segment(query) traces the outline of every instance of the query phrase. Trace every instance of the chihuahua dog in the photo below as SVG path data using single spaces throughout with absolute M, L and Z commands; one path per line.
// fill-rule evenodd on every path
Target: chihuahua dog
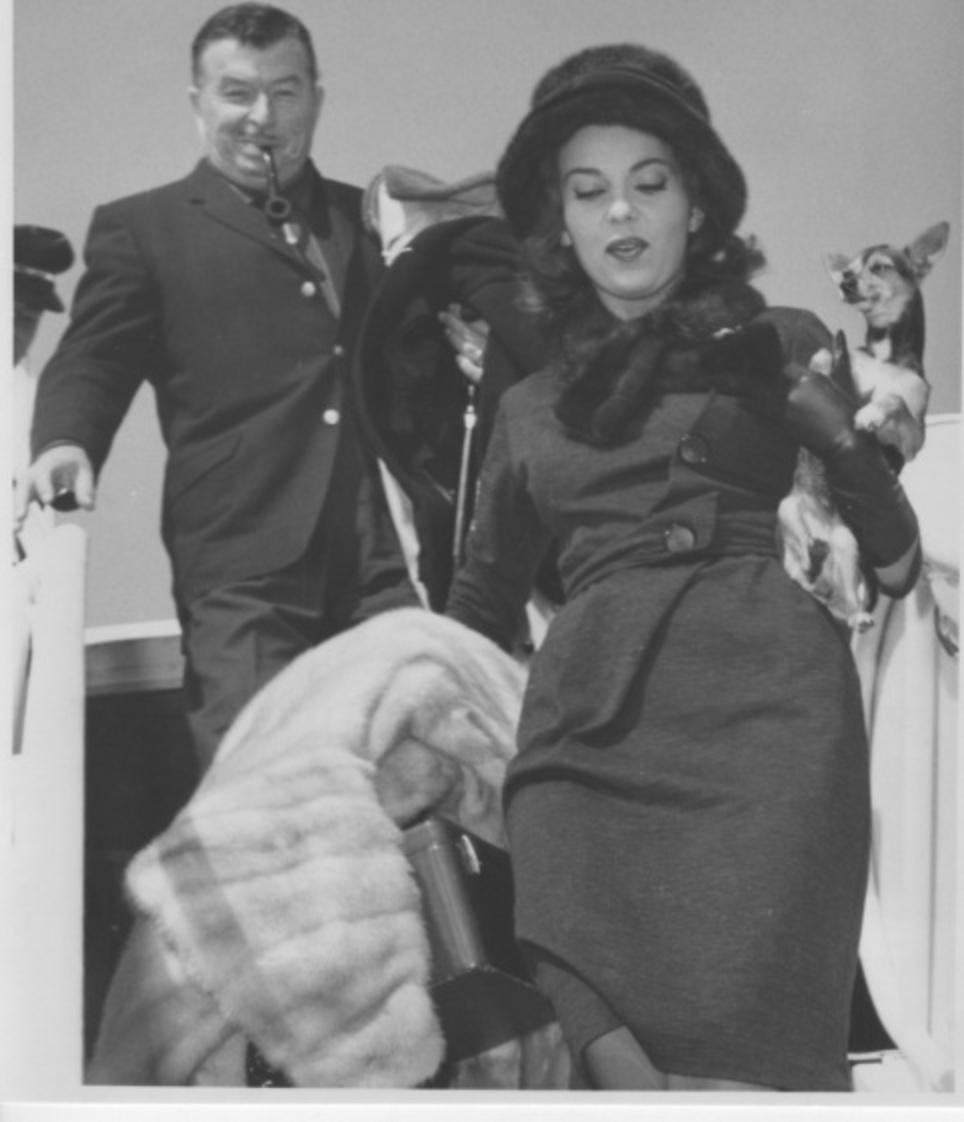
M 929 387 L 923 372 L 924 312 L 920 283 L 946 248 L 950 225 L 943 221 L 931 227 L 903 249 L 887 245 L 874 245 L 853 256 L 828 252 L 824 261 L 844 301 L 862 313 L 866 324 L 864 344 L 850 355 L 843 333 L 837 333 L 832 351 L 822 350 L 812 357 L 811 370 L 834 379 L 860 403 L 854 418 L 855 427 L 873 433 L 885 448 L 896 470 L 916 456 L 923 444 Z M 873 591 L 862 573 L 858 545 L 835 509 L 819 458 L 801 449 L 792 490 L 778 508 L 784 565 L 789 575 L 856 631 L 866 630 L 872 622 Z

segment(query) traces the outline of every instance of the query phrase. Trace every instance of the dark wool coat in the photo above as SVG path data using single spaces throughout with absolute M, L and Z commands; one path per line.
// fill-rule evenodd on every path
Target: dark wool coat
M 324 504 L 346 418 L 348 369 L 361 315 L 382 264 L 374 241 L 362 232 L 359 189 L 323 178 L 309 165 L 314 206 L 312 215 L 344 312 L 339 320 L 329 311 L 308 265 L 268 224 L 259 207 L 250 204 L 204 161 L 183 180 L 99 207 L 93 217 L 85 250 L 86 271 L 78 287 L 69 327 L 39 382 L 32 442 L 34 454 L 56 441 L 83 445 L 98 471 L 135 393 L 145 379 L 153 386 L 167 457 L 162 506 L 162 536 L 173 562 L 175 594 L 182 604 L 215 585 L 277 570 L 302 555 Z
M 660 1070 L 802 1090 L 848 1088 L 847 1031 L 866 876 L 869 835 L 867 749 L 858 681 L 846 637 L 824 608 L 786 576 L 776 543 L 776 507 L 790 486 L 798 449 L 768 401 L 768 370 L 752 368 L 764 351 L 748 348 L 740 387 L 739 347 L 746 330 L 722 342 L 729 371 L 715 370 L 712 346 L 703 369 L 666 378 L 653 408 L 627 442 L 600 448 L 570 438 L 553 412 L 560 388 L 551 374 L 536 374 L 504 394 L 482 474 L 467 562 L 453 586 L 448 613 L 505 644 L 546 539 L 557 540 L 565 599 L 531 665 L 514 759 L 505 786 L 507 826 L 514 871 L 517 933 L 537 975 L 554 1000 L 575 1056 L 595 1034 L 627 1024 Z M 830 334 L 808 313 L 773 308 L 759 318 L 779 331 L 778 362 L 805 363 Z
M 363 326 L 355 364 L 353 382 L 366 441 L 384 461 L 412 501 L 420 546 L 419 569 L 434 607 L 442 608 L 451 578 L 456 496 L 464 438 L 464 417 L 469 384 L 456 365 L 454 356 L 436 314 L 453 303 L 461 304 L 470 318 L 483 317 L 490 329 L 476 405 L 478 422 L 472 436 L 468 486 L 470 505 L 477 471 L 490 432 L 497 402 L 505 389 L 544 364 L 543 345 L 531 319 L 518 308 L 518 246 L 502 219 L 471 217 L 439 223 L 421 232 L 385 273 L 374 295 Z

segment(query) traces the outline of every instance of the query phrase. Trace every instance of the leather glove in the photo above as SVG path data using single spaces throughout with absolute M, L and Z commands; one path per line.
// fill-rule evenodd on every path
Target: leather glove
M 783 418 L 794 439 L 823 461 L 828 485 L 838 511 L 874 568 L 885 569 L 908 557 L 915 548 L 918 556 L 910 568 L 905 587 L 884 590 L 899 595 L 912 587 L 920 567 L 919 527 L 916 516 L 897 477 L 888 465 L 884 452 L 874 437 L 853 427 L 854 405 L 851 399 L 826 376 L 795 364 L 790 364 L 783 369 Z

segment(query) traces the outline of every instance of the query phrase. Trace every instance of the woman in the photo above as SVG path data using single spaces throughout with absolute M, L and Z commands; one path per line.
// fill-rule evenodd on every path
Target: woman
M 499 201 L 522 244 L 531 299 L 541 313 L 553 356 L 546 369 L 506 392 L 483 469 L 467 561 L 451 592 L 448 613 L 505 644 L 546 541 L 556 541 L 566 600 L 534 658 L 504 798 L 516 883 L 516 932 L 535 978 L 555 1004 L 581 1086 L 618 1089 L 850 1089 L 846 1047 L 868 852 L 867 750 L 858 683 L 845 635 L 824 608 L 785 575 L 776 546 L 776 507 L 789 487 L 800 444 L 823 456 L 833 492 L 886 592 L 903 596 L 915 581 L 920 558 L 915 517 L 873 440 L 852 430 L 852 407 L 830 382 L 806 370 L 811 354 L 831 341 L 823 326 L 805 311 L 769 308 L 748 281 L 761 256 L 735 233 L 747 203 L 743 173 L 714 130 L 700 89 L 672 59 L 637 45 L 583 50 L 546 73 L 498 168 Z

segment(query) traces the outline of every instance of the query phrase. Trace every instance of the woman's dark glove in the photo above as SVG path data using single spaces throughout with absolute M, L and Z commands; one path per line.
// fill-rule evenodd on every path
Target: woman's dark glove
M 920 567 L 918 521 L 900 483 L 887 462 L 884 452 L 873 435 L 853 429 L 854 403 L 826 376 L 792 363 L 783 370 L 783 418 L 795 440 L 823 461 L 827 483 L 838 511 L 875 570 L 886 569 L 910 557 L 913 561 L 907 568 L 906 587 L 884 589 L 897 595 L 912 587 Z

